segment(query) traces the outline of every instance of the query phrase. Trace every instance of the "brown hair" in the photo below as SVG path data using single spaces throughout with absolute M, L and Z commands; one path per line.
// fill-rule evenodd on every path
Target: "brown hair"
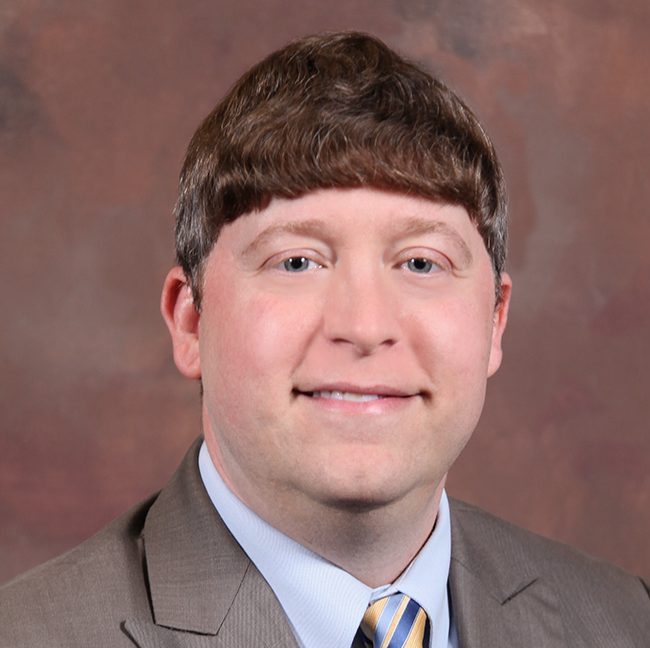
M 498 298 L 506 247 L 506 209 L 503 176 L 493 145 L 469 108 L 439 80 L 404 59 L 374 37 L 362 33 L 348 32 L 311 36 L 296 41 L 275 52 L 249 70 L 202 123 L 190 142 L 181 174 L 176 214 L 177 259 L 190 282 L 196 306 L 200 308 L 202 267 L 224 223 L 231 222 L 241 215 L 266 206 L 273 197 L 293 198 L 319 188 L 371 186 L 464 206 L 483 238 L 495 272 Z

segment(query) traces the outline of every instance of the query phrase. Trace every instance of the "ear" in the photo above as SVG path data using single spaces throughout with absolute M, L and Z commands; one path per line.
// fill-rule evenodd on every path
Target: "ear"
M 169 271 L 164 282 L 161 299 L 161 312 L 170 333 L 172 341 L 174 361 L 180 372 L 188 378 L 197 379 L 201 378 L 199 347 L 199 314 L 195 306 L 191 289 L 182 268 L 176 266 Z
M 502 358 L 502 339 L 507 323 L 509 306 L 512 288 L 512 281 L 510 277 L 506 272 L 500 274 L 501 289 L 499 302 L 496 304 L 493 321 L 490 355 L 488 365 L 488 377 L 493 375 L 497 371 L 501 364 Z

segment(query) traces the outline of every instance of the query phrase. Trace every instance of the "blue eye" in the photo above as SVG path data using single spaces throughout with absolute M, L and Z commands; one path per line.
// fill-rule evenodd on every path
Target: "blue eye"
M 282 262 L 282 267 L 288 272 L 294 273 L 306 271 L 315 267 L 320 267 L 317 263 L 305 257 L 299 256 L 294 257 L 289 257 Z
M 403 264 L 409 271 L 419 274 L 428 274 L 440 270 L 440 266 L 426 258 L 416 257 L 417 258 L 412 258 Z

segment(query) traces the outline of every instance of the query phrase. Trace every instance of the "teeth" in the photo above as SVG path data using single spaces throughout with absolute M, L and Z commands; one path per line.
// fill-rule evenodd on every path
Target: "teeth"
M 376 394 L 363 394 L 346 392 L 336 391 L 316 391 L 312 393 L 312 397 L 317 398 L 323 398 L 356 402 L 366 402 L 382 398 L 383 397 Z

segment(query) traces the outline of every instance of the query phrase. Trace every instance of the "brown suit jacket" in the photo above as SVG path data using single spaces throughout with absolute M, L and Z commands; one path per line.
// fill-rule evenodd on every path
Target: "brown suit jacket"
M 162 493 L 139 505 L 76 549 L 14 580 L 0 589 L 0 648 L 254 648 L 293 648 L 297 646 L 286 618 L 271 589 L 225 527 L 203 488 L 197 468 L 197 443 Z M 571 549 L 516 528 L 464 503 L 452 501 L 452 558 L 450 578 L 451 605 L 461 648 L 641 648 L 650 646 L 650 597 L 641 581 L 612 566 L 588 558 Z

